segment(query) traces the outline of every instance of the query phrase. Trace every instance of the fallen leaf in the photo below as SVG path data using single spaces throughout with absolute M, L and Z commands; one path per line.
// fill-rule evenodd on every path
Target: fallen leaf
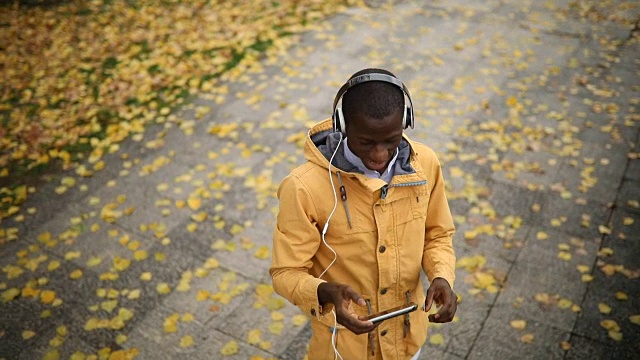
M 443 335 L 439 333 L 432 334 L 434 335 L 429 336 L 429 343 L 432 345 L 440 345 L 444 344 L 444 339 Z
M 180 344 L 179 342 L 180 347 L 185 348 L 190 347 L 194 345 L 194 340 L 192 336 L 190 335 L 184 335 L 180 340 Z
M 526 327 L 526 323 L 527 324 L 525 320 L 512 320 L 510 323 L 511 327 L 518 330 L 522 330 Z
M 220 353 L 225 356 L 233 355 L 237 353 L 239 349 L 237 342 L 234 340 L 232 340 L 228 342 L 221 348 Z

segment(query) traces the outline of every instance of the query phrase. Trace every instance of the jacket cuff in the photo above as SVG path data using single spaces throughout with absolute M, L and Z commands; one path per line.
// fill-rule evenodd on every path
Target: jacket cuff
M 306 281 L 302 288 L 300 293 L 301 301 L 299 307 L 303 312 L 309 316 L 314 317 L 318 319 L 326 312 L 327 307 L 323 308 L 319 303 L 317 292 L 317 289 L 320 284 L 325 282 L 324 280 L 313 277 Z

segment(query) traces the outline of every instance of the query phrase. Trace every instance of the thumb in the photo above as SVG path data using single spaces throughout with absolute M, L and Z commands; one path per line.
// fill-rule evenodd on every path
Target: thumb
M 427 291 L 427 298 L 426 296 L 424 311 L 426 312 L 430 311 L 431 308 L 433 303 L 434 295 L 435 292 L 431 286 Z

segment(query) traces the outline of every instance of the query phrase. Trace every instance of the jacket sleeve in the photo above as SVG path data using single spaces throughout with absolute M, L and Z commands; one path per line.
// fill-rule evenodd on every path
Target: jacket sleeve
M 452 288 L 455 278 L 455 255 L 452 243 L 452 239 L 455 229 L 451 213 L 446 196 L 444 181 L 440 164 L 434 152 L 432 158 L 430 169 L 431 176 L 429 178 L 433 180 L 427 212 L 425 237 L 422 264 L 424 270 L 430 282 L 437 277 L 444 278 Z
M 312 259 L 316 253 L 321 242 L 321 236 L 317 226 L 317 214 L 315 205 L 309 193 L 299 179 L 292 175 L 288 175 L 282 182 L 278 190 L 278 197 L 280 202 L 279 211 L 273 237 L 272 263 L 270 269 L 274 290 L 289 301 L 300 308 L 305 314 L 318 317 L 322 314 L 317 295 L 317 286 L 324 281 L 309 274 L 312 264 Z

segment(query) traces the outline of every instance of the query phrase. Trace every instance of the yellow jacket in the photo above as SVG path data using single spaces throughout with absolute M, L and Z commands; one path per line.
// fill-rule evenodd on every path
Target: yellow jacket
M 451 238 L 455 230 L 446 197 L 440 164 L 432 149 L 404 137 L 399 147 L 394 176 L 388 186 L 383 180 L 368 178 L 345 159 L 340 148 L 332 162 L 331 172 L 337 195 L 337 205 L 324 238 L 337 254 L 336 261 L 321 278 L 317 277 L 334 261 L 334 253 L 322 242 L 322 232 L 334 207 L 334 197 L 328 170 L 329 160 L 339 142 L 339 134 L 333 133 L 331 121 L 326 120 L 312 127 L 307 138 L 304 151 L 307 162 L 293 170 L 282 182 L 278 191 L 280 207 L 274 234 L 271 273 L 275 291 L 310 315 L 313 334 L 309 347 L 309 360 L 334 359 L 331 336 L 335 318 L 328 308 L 322 309 L 318 303 L 317 286 L 325 281 L 349 285 L 371 304 L 371 313 L 414 302 L 421 308 L 425 300 L 425 293 L 420 280 L 420 271 L 424 270 L 429 280 L 439 277 L 444 278 L 453 288 L 455 259 Z M 424 344 L 427 334 L 428 319 L 425 311 L 419 310 L 410 314 L 383 321 L 372 334 L 356 335 L 339 325 L 336 334 L 337 349 L 344 359 L 409 359 Z M 347 192 L 347 207 L 341 201 L 337 171 Z M 353 304 L 353 311 L 358 315 L 367 315 L 369 309 Z M 351 226 L 347 217 L 348 208 Z

